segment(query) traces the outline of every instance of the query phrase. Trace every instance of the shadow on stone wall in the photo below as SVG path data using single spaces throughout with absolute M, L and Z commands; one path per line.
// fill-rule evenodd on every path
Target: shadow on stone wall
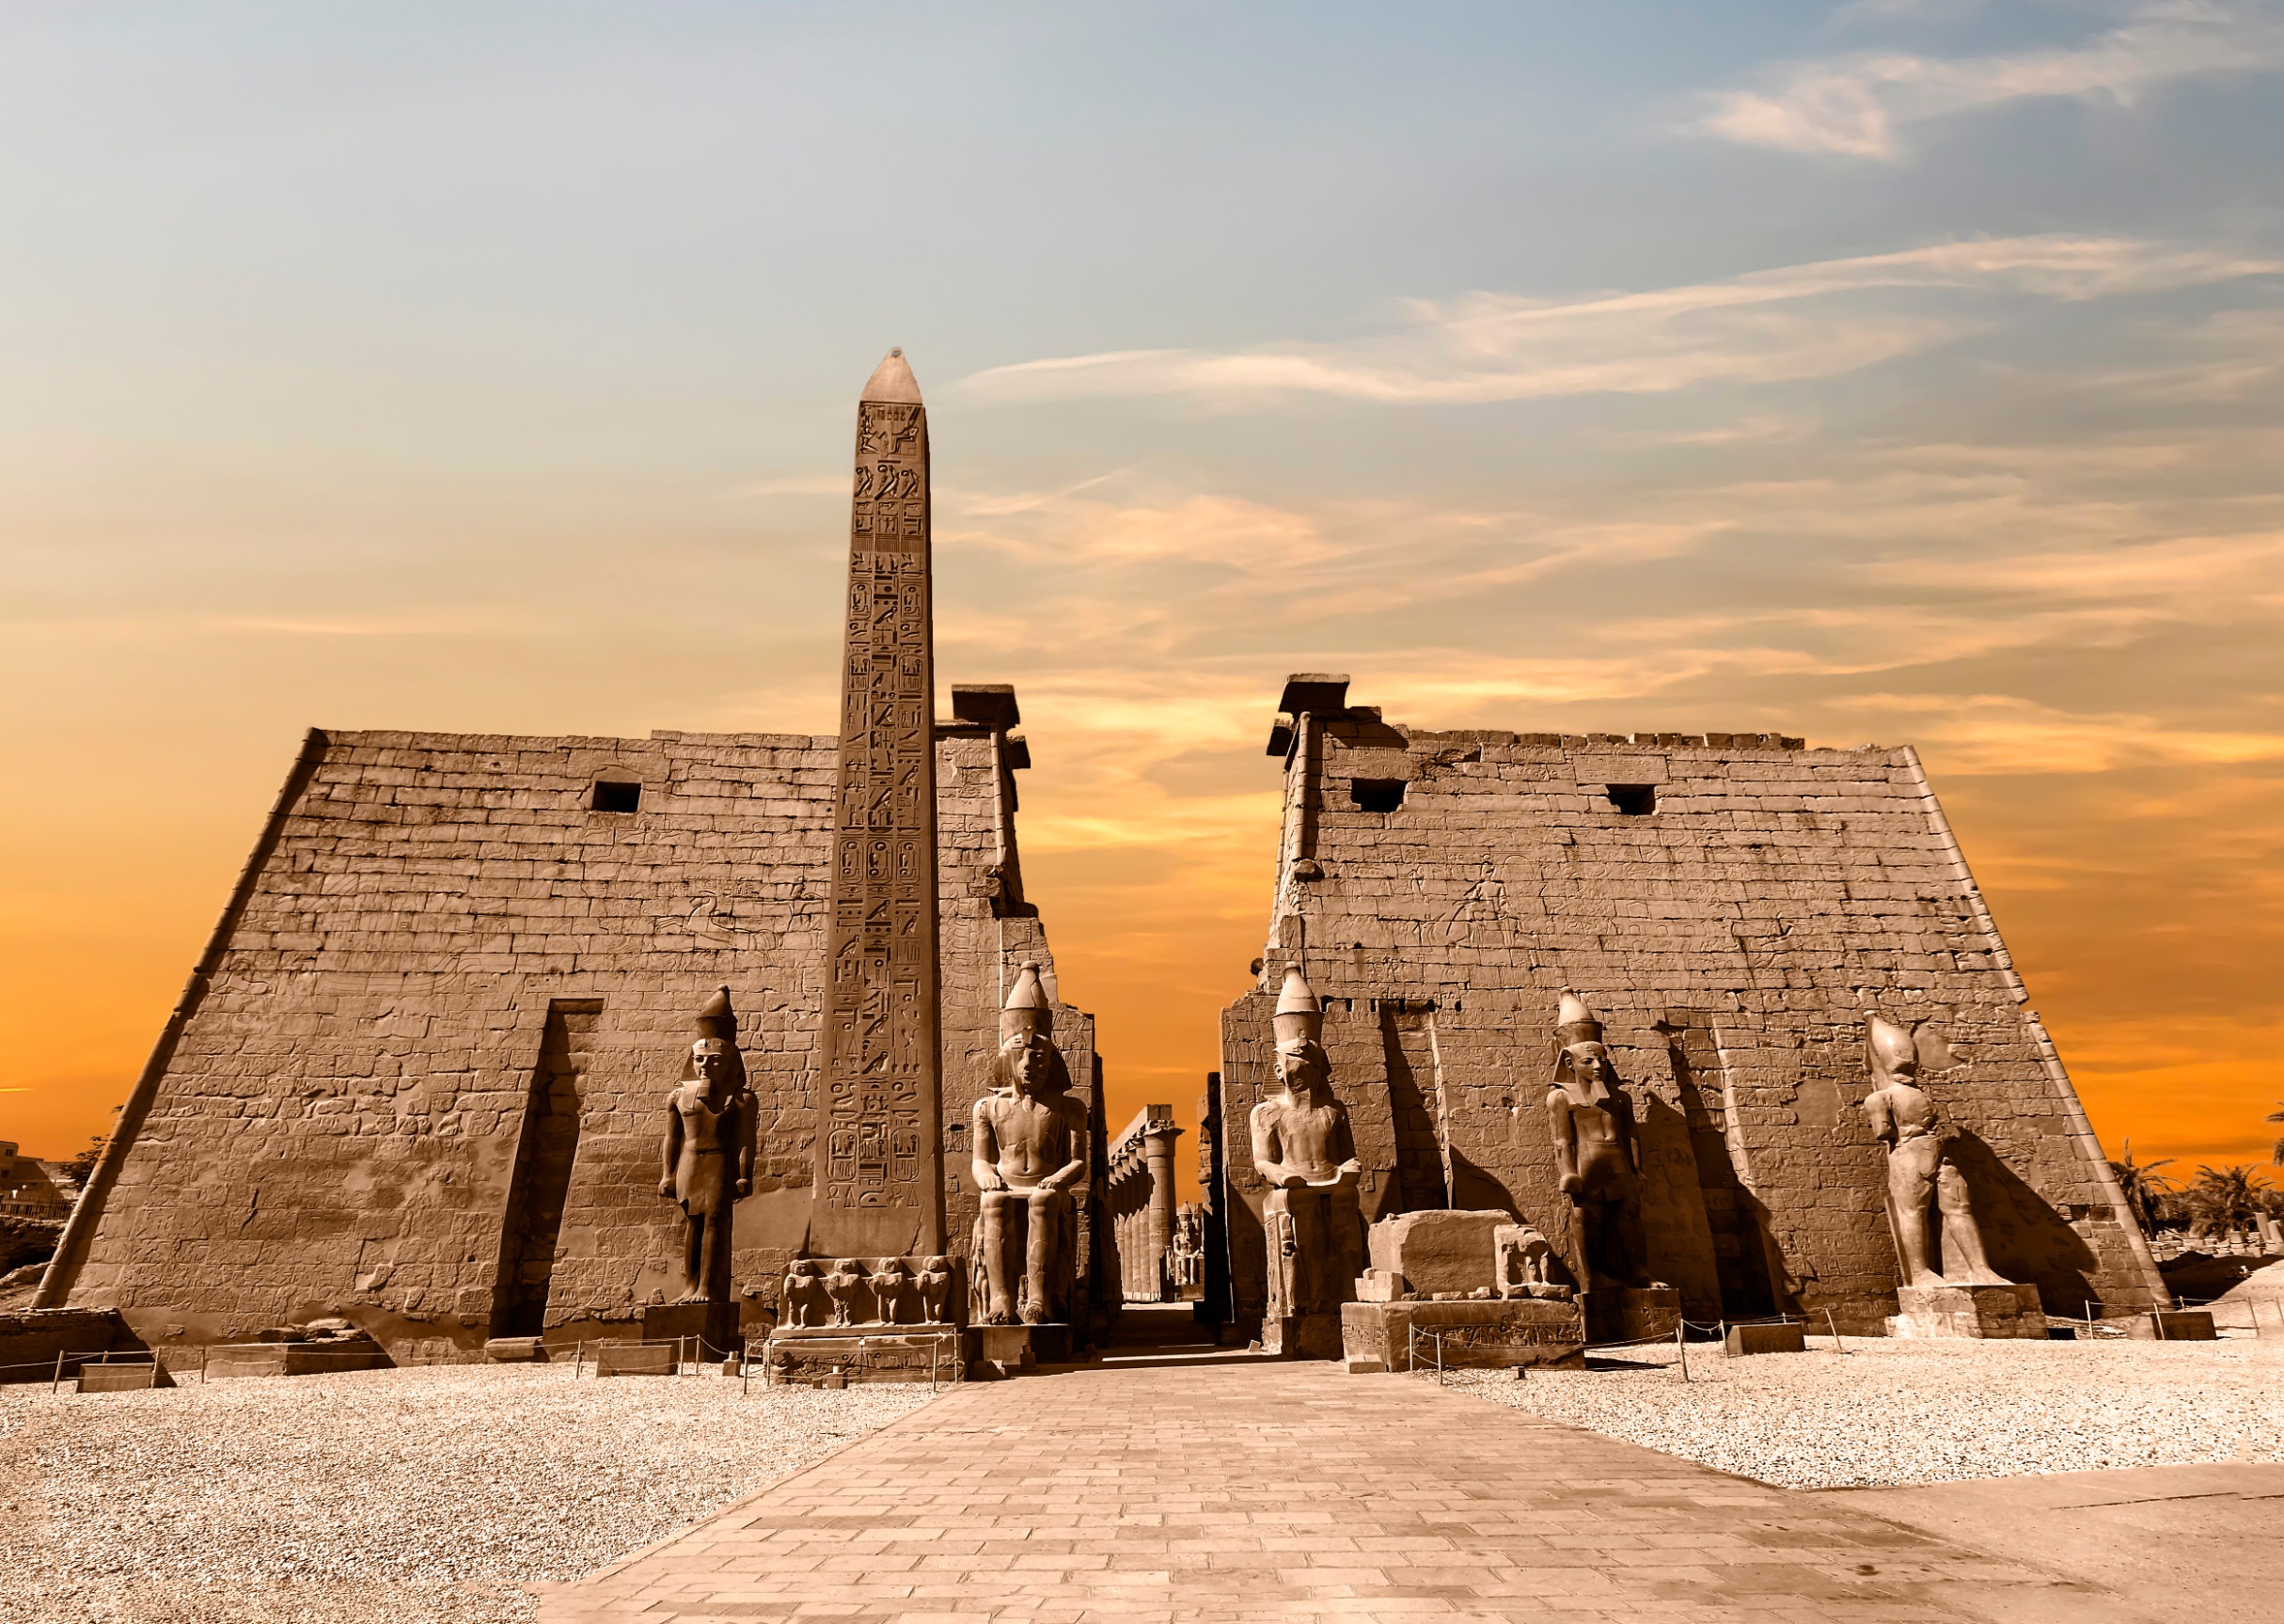
M 2068 1221 L 2016 1175 L 1977 1134 L 1962 1130 L 1950 1139 L 1948 1153 L 1965 1176 L 1990 1262 L 2006 1279 L 2037 1285 L 2047 1312 L 2075 1314 L 2089 1301 L 2098 1301 L 2090 1278 L 2098 1263 L 2089 1246 Z

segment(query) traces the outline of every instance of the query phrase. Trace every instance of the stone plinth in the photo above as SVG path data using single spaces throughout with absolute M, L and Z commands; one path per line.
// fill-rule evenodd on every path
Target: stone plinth
M 1040 1325 L 986 1326 L 977 1329 L 979 1360 L 1006 1373 L 1045 1364 L 1070 1364 L 1076 1340 L 1068 1324 L 1044 1324 Z
M 2125 1321 L 2128 1337 L 2139 1340 L 2212 1341 L 2217 1338 L 2216 1325 L 2213 1316 L 2208 1310 L 2171 1310 L 2137 1315 Z
M 154 1362 L 145 1363 L 96 1363 L 83 1365 L 78 1374 L 77 1391 L 82 1394 L 145 1390 L 163 1385 L 171 1387 L 176 1384 L 169 1379 L 164 1379 L 162 1367 Z
M 1731 1357 L 1770 1353 L 1805 1351 L 1804 1327 L 1796 1323 L 1778 1324 L 1745 1324 L 1729 1327 L 1725 1339 L 1725 1351 Z
M 687 1337 L 706 1339 L 714 1305 L 701 1302 L 644 1306 L 638 1317 L 641 1342 L 648 1343 L 673 1342 Z
M 244 1377 L 312 1375 L 393 1367 L 393 1360 L 372 1337 L 360 1332 L 346 1335 L 215 1346 L 208 1350 L 204 1378 L 210 1380 Z
M 2046 1339 L 2049 1332 L 2035 1285 L 1993 1284 L 1989 1285 L 1946 1285 L 1924 1287 L 1899 1286 L 1897 1291 L 1898 1313 L 1886 1320 L 1889 1335 L 1911 1338 L 1994 1338 Z
M 1605 1288 L 1580 1294 L 1589 1343 L 1606 1345 L 1673 1337 L 1681 1318 L 1680 1295 L 1677 1287 L 1659 1286 L 1644 1288 Z
M 602 1342 L 594 1350 L 593 1365 L 596 1378 L 626 1376 L 671 1376 L 677 1374 L 679 1366 L 679 1348 L 671 1341 L 654 1343 Z
M 977 1335 L 949 1325 L 905 1327 L 781 1327 L 771 1332 L 761 1353 L 771 1382 L 824 1384 L 835 1379 L 845 1382 L 955 1382 L 966 1379 L 969 1364 L 976 1358 Z
M 1264 1351 L 1280 1357 L 1299 1359 L 1336 1359 L 1343 1356 L 1342 1318 L 1338 1314 L 1321 1313 L 1301 1315 L 1267 1317 L 1262 1322 L 1261 1345 Z
M 1367 1236 L 1371 1269 L 1402 1276 L 1409 1290 L 1426 1296 L 1441 1292 L 1466 1292 L 1494 1285 L 1493 1233 L 1515 1222 L 1512 1215 L 1503 1210 L 1428 1210 L 1406 1213 L 1373 1223 Z
M 1340 1319 L 1347 1367 L 1355 1373 L 1436 1364 L 1439 1340 L 1444 1368 L 1511 1368 L 1519 1366 L 1580 1364 L 1585 1340 L 1583 1316 L 1575 1302 L 1526 1299 L 1504 1301 L 1362 1302 L 1344 1304 Z

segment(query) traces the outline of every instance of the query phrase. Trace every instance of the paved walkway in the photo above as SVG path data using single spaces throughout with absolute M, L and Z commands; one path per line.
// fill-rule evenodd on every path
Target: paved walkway
M 1157 1624 L 1286 1620 L 1438 1624 L 1544 1617 L 1735 1624 L 1980 1619 L 2081 1624 L 2143 1618 L 2102 1592 L 1851 1509 L 1845 1497 L 1779 1490 L 1402 1377 L 1347 1377 L 1330 1364 L 1253 1364 L 1095 1368 L 967 1386 L 646 1553 L 545 1597 L 542 1624 L 843 1619 L 916 1624 Z
M 2284 1464 L 2246 1461 L 2037 1475 L 1895 1489 L 1827 1491 L 1821 1495 L 1949 1540 L 1993 1552 L 2035 1552 L 2040 1561 L 2103 1585 L 2156 1618 L 2211 1624 L 2271 1624 L 2284 1609 Z

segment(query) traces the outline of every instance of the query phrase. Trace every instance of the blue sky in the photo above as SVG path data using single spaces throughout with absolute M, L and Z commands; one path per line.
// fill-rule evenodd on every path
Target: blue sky
M 1040 765 L 1025 793 L 1026 842 L 1072 995 L 1102 1011 L 1119 1103 L 1189 1098 L 1265 922 L 1275 784 L 1258 742 L 1285 670 L 1343 669 L 1394 717 L 1431 726 L 1780 729 L 1829 743 L 1918 742 L 2105 1133 L 2199 1155 L 2250 1155 L 2279 1036 L 2281 643 L 2284 8 L 2274 4 L 1927 4 L 1845 5 L 0 6 L 0 598 L 12 704 L 0 745 L 39 793 L 0 811 L 20 871 L 8 886 L 0 1114 L 68 1138 L 123 1094 L 306 724 L 638 733 L 654 726 L 828 730 L 853 393 L 890 343 L 906 347 L 933 409 L 942 680 L 1016 682 Z

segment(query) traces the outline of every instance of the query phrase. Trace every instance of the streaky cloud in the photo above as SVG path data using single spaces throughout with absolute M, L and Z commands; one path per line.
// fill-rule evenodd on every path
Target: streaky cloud
M 2125 23 L 2071 46 L 1949 58 L 1902 53 L 1860 52 L 1788 65 L 1768 88 L 1719 91 L 1689 131 L 1737 143 L 1828 156 L 1896 163 L 1906 155 L 1901 131 L 1911 125 L 2027 99 L 2102 98 L 2127 104 L 2157 83 L 2219 73 L 2265 71 L 2284 65 L 2284 22 L 2270 6 L 2226 6 L 2163 0 L 2136 7 Z
M 1239 351 L 1130 350 L 1038 359 L 986 370 L 963 379 L 957 387 L 988 400 L 1032 401 L 1095 396 L 1181 396 L 1232 409 L 1312 394 L 1389 405 L 1477 403 L 1603 393 L 1662 393 L 1703 385 L 1772 383 L 1835 376 L 1949 343 L 1989 324 L 1972 301 L 2008 296 L 2074 302 L 2222 282 L 2283 270 L 2284 263 L 2217 246 L 2046 234 L 1940 243 L 1910 249 L 1756 271 L 1712 282 L 1564 299 L 1480 292 L 1442 304 L 1413 300 L 1399 330 L 1337 343 L 1285 342 Z

